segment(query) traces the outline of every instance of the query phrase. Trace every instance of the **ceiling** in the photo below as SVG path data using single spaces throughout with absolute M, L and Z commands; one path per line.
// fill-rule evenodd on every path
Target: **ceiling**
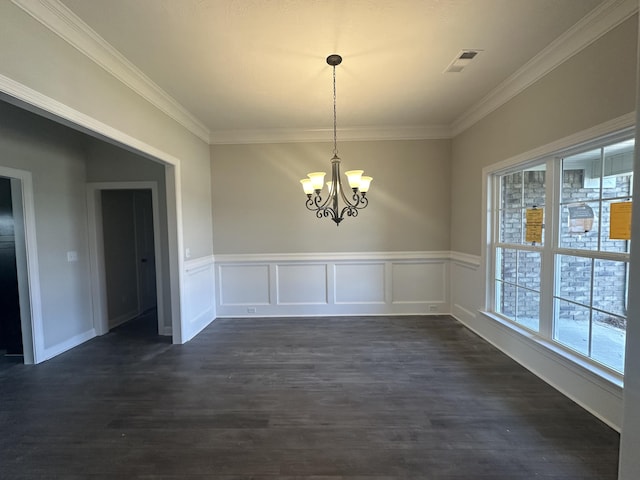
M 193 116 L 214 143 L 229 138 L 241 139 L 244 131 L 247 139 L 259 132 L 321 131 L 325 135 L 332 127 L 332 73 L 324 58 L 335 52 L 343 56 L 343 63 L 336 68 L 338 130 L 364 131 L 450 129 L 452 125 L 584 17 L 606 1 L 596 0 L 137 0 L 61 0 L 65 6 L 109 44 Z M 465 49 L 479 50 L 480 54 L 459 73 L 444 72 L 452 61 Z

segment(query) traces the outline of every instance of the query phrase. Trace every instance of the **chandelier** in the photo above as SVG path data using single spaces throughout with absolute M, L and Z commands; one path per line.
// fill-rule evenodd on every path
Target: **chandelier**
M 306 208 L 315 212 L 317 218 L 330 217 L 338 226 L 345 216 L 354 217 L 358 215 L 358 210 L 365 208 L 368 204 L 367 192 L 373 177 L 363 176 L 363 170 L 353 170 L 345 172 L 351 190 L 350 199 L 345 192 L 340 175 L 340 159 L 338 155 L 337 144 L 336 85 L 336 78 L 335 67 L 342 62 L 342 56 L 335 54 L 327 56 L 326 63 L 333 67 L 333 133 L 334 143 L 333 156 L 331 160 L 331 181 L 326 182 L 327 192 L 325 198 L 323 191 L 325 172 L 310 172 L 305 179 L 300 180 L 307 198 L 306 203 Z

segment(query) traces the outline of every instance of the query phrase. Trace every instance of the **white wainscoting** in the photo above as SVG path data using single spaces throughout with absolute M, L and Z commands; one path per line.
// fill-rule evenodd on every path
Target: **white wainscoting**
M 187 342 L 196 335 L 216 318 L 214 260 L 212 255 L 201 258 L 190 260 L 184 262 L 182 306 L 182 332 L 183 342 Z
M 450 291 L 453 316 L 470 329 L 552 386 L 615 429 L 620 430 L 622 414 L 622 388 L 612 379 L 598 375 L 592 365 L 576 356 L 513 325 L 509 322 L 479 311 L 484 308 L 484 290 L 485 280 L 480 257 L 452 252 L 451 257 L 451 284 Z
M 450 312 L 449 291 L 449 251 L 441 252 L 395 252 L 258 255 L 215 255 L 215 263 L 217 283 L 216 310 L 218 317 L 276 316 L 372 315 L 405 314 L 441 314 Z
M 484 282 L 480 270 L 481 258 L 477 256 L 452 252 L 451 257 L 450 270 L 451 276 L 450 291 L 452 308 L 451 312 L 458 320 L 463 321 L 475 317 L 479 308 L 484 305 L 484 293 L 483 288 Z

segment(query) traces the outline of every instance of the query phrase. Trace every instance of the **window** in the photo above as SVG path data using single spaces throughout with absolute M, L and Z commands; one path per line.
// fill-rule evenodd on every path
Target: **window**
M 539 165 L 533 168 L 499 176 L 500 194 L 498 215 L 499 221 L 499 240 L 495 250 L 496 266 L 496 311 L 510 319 L 535 331 L 539 331 L 542 242 L 526 244 L 526 209 L 539 209 L 544 213 L 545 201 L 545 165 Z
M 629 241 L 624 232 L 624 216 L 632 200 L 634 139 L 627 132 L 559 152 L 551 156 L 492 173 L 490 180 L 493 194 L 491 201 L 491 292 L 489 309 L 506 320 L 526 329 L 533 335 L 552 342 L 564 349 L 623 374 L 628 290 Z

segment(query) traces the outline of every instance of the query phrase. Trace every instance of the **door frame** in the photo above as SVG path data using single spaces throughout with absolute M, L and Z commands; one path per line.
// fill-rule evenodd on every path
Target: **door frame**
M 159 335 L 172 335 L 172 329 L 165 326 L 165 321 L 161 247 L 160 242 L 160 219 L 158 199 L 158 186 L 156 181 L 137 181 L 135 182 L 95 182 L 87 183 L 87 202 L 89 245 L 89 257 L 92 297 L 93 318 L 96 335 L 103 335 L 109 332 L 107 305 L 106 270 L 105 266 L 101 192 L 107 190 L 151 190 L 152 202 L 154 243 L 156 270 L 156 279 L 158 330 Z
M 11 185 L 13 205 L 12 209 L 15 225 L 16 257 L 23 347 L 24 363 L 29 364 L 39 363 L 47 359 L 45 349 L 38 256 L 35 214 L 34 190 L 31 172 L 8 167 L 0 166 L 0 176 L 6 177 L 11 180 Z

